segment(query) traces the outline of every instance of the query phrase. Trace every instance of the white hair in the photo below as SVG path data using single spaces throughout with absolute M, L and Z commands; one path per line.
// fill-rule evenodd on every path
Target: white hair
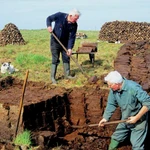
M 112 71 L 103 79 L 107 82 L 114 83 L 122 83 L 123 79 L 121 75 L 118 71 Z
M 69 14 L 70 15 L 75 16 L 78 15 L 76 16 L 81 16 L 80 10 L 79 12 L 77 9 L 74 9 L 70 11 Z

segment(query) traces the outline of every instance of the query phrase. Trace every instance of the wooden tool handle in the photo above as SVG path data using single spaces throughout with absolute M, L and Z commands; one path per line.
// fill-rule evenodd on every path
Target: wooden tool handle
M 74 59 L 70 54 L 70 58 L 74 61 L 77 66 L 81 71 L 84 76 L 88 79 L 89 79 L 88 75 L 84 72 L 82 67 L 81 66 L 77 61 L 78 60 Z M 52 32 L 51 34 L 53 35 L 53 36 L 57 41 L 63 48 L 65 51 L 65 52 L 69 52 L 68 51 L 66 48 L 61 42 L 56 35 Z
M 126 122 L 128 119 L 124 120 L 120 120 L 107 122 L 103 123 L 104 125 L 108 125 L 121 123 Z
M 112 121 L 103 123 L 104 125 L 108 125 L 121 123 L 128 121 L 126 120 L 119 120 L 115 121 Z M 91 125 L 87 125 L 90 127 L 98 126 L 98 124 L 89 124 Z
M 120 120 L 107 122 L 103 123 L 104 125 L 108 125 L 121 123 L 126 122 L 128 119 L 124 120 Z M 79 126 L 77 125 L 72 125 L 73 128 L 78 128 L 89 127 L 93 127 L 97 126 L 97 128 L 99 124 L 90 124 L 88 125 Z
M 125 120 L 120 120 L 107 122 L 103 123 L 104 125 L 108 125 L 115 124 L 122 123 L 127 121 L 127 119 Z M 90 127 L 98 126 L 98 124 L 89 124 L 91 125 L 87 125 Z

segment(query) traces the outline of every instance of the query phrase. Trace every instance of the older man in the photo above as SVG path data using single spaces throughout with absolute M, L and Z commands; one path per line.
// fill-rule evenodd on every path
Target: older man
M 77 28 L 77 21 L 81 15 L 79 11 L 75 9 L 74 9 L 68 13 L 58 12 L 52 15 L 48 16 L 46 21 L 48 32 L 53 32 L 60 41 L 68 51 L 67 50 L 67 54 L 65 51 L 62 47 L 54 37 L 55 36 L 51 35 L 51 44 L 50 42 L 51 48 L 52 58 L 51 75 L 51 79 L 53 84 L 57 84 L 55 77 L 56 76 L 57 68 L 57 67 L 60 62 L 59 58 L 61 52 L 62 56 L 63 64 L 65 73 L 65 77 L 71 79 L 69 78 L 73 78 L 70 75 L 70 57 L 69 57 L 72 53 L 72 49 L 74 45 L 76 36 Z M 54 22 L 54 27 L 52 30 L 52 22 Z
M 99 126 L 104 126 L 104 124 L 102 123 L 109 121 L 113 113 L 118 106 L 121 108 L 122 118 L 120 119 L 128 119 L 128 121 L 124 123 L 120 123 L 117 127 L 111 138 L 111 141 L 109 146 L 109 150 L 116 150 L 118 146 L 119 143 L 122 142 L 130 135 L 130 140 L 132 145 L 132 149 L 135 150 L 144 150 L 144 142 L 147 134 L 148 122 L 148 115 L 147 113 L 150 109 L 150 97 L 147 93 L 147 92 L 143 90 L 141 86 L 135 82 L 131 80 L 127 80 L 126 78 L 122 77 L 120 73 L 116 71 L 112 71 L 105 77 L 105 81 L 106 81 L 110 89 L 107 105 L 105 111 L 103 115 L 103 119 L 99 122 Z

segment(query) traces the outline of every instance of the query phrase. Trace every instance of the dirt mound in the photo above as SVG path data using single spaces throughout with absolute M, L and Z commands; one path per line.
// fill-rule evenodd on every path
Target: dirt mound
M 137 22 L 119 21 L 114 21 L 112 22 L 108 22 L 103 25 L 99 33 L 99 40 L 101 40 L 115 43 L 116 42 L 126 43 L 129 42 L 135 42 L 143 40 L 150 40 L 150 24 L 145 22 Z
M 150 91 L 150 42 L 148 41 L 141 41 L 137 42 L 133 42 L 129 43 L 123 45 L 118 52 L 117 56 L 114 62 L 114 66 L 115 70 L 117 70 L 124 76 L 129 79 L 131 79 L 137 82 L 142 85 L 144 89 L 148 92 Z
M 11 23 L 10 23 L 6 25 L 5 26 L 3 30 L 1 30 L 0 35 L 0 46 L 4 46 L 10 44 L 25 45 L 26 43 L 21 34 L 19 30 L 16 25 L 15 25 Z

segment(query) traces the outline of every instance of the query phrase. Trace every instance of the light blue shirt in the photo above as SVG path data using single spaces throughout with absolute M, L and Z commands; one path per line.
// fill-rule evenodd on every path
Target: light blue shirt
M 118 106 L 121 108 L 122 115 L 122 119 L 126 119 L 131 116 L 135 116 L 140 110 L 143 106 L 147 106 L 150 111 L 150 97 L 147 92 L 142 89 L 141 85 L 131 80 L 128 80 L 124 78 L 122 88 L 120 91 L 113 91 L 111 88 L 109 93 L 107 105 L 104 113 L 103 116 L 106 120 L 109 120 L 115 110 Z M 146 113 L 142 118 L 144 119 L 146 115 Z

